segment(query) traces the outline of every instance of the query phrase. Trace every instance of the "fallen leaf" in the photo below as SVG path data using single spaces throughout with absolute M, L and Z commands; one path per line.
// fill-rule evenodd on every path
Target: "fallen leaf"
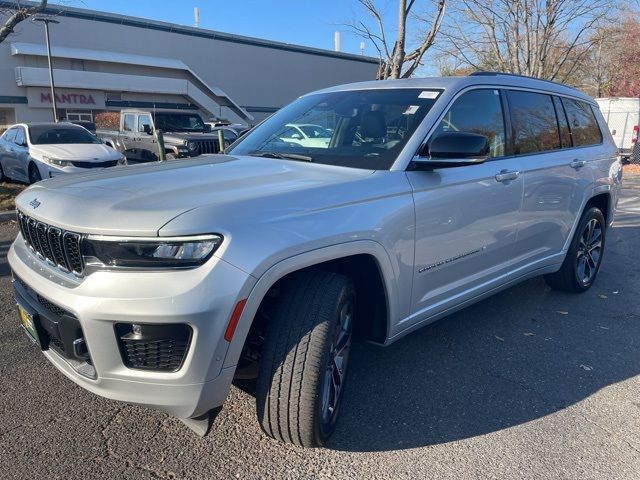
M 494 337 L 498 340 L 503 342 L 505 341 L 504 338 L 500 337 L 501 336 L 494 335 Z
M 534 336 L 535 334 L 536 333 L 528 332 L 524 332 L 523 335 L 528 336 Z
M 570 313 L 566 311 L 557 311 L 554 313 L 557 313 L 563 315 L 567 315 Z
M 616 295 L 620 292 L 616 290 L 616 291 L 611 292 L 615 295 Z
M 585 371 L 589 371 L 593 370 L 593 367 L 592 367 L 588 365 L 582 364 L 579 366 L 585 370 Z
M 609 330 L 609 327 L 603 326 L 600 325 L 599 327 L 600 329 Z
M 607 299 L 608 298 L 607 296 L 603 294 L 599 294 L 599 296 L 598 294 L 599 298 L 603 299 Z

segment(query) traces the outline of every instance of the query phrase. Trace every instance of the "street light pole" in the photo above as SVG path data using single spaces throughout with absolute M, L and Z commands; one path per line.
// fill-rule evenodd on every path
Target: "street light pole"
M 38 17 L 33 20 L 44 23 L 48 62 L 51 92 L 53 111 L 54 122 L 58 122 L 57 105 L 55 94 L 55 88 L 53 71 L 51 50 L 49 28 L 49 23 L 59 24 L 60 22 L 51 18 L 45 17 Z

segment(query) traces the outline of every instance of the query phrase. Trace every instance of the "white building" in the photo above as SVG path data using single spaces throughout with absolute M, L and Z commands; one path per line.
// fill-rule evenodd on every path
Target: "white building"
M 329 86 L 375 78 L 377 60 L 373 58 L 281 43 L 144 19 L 55 5 L 50 5 L 46 13 L 61 22 L 50 26 L 53 62 L 59 117 L 71 120 L 94 120 L 97 113 L 125 108 L 196 110 L 205 118 L 224 118 L 234 122 L 254 124 L 304 93 Z M 43 24 L 24 20 L 0 46 L 0 127 L 17 122 L 53 120 Z M 16 2 L 0 0 L 0 8 L 14 7 Z

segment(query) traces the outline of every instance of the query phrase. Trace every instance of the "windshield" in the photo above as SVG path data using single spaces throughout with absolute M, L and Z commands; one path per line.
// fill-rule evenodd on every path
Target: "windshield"
M 54 144 L 98 144 L 103 142 L 83 128 L 70 125 L 34 125 L 28 127 L 31 144 L 35 145 Z
M 371 90 L 345 91 L 315 94 L 303 97 L 277 112 L 254 129 L 229 149 L 228 153 L 239 155 L 250 155 L 297 160 L 367 169 L 389 169 L 408 140 L 433 105 L 440 92 L 415 89 L 375 89 Z
M 199 115 L 195 114 L 169 113 L 155 113 L 155 122 L 156 128 L 168 132 L 205 132 L 205 125 Z
M 310 138 L 331 138 L 331 132 L 323 127 L 315 125 L 301 125 L 298 127 L 306 136 Z

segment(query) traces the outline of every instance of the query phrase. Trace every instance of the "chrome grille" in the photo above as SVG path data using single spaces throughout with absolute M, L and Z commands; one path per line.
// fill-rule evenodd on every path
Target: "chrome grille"
M 22 235 L 26 243 L 39 257 L 56 266 L 66 272 L 72 272 L 76 275 L 81 276 L 84 269 L 84 265 L 81 253 L 80 245 L 82 238 L 80 234 L 73 232 L 65 231 L 34 219 L 18 211 L 18 221 Z

